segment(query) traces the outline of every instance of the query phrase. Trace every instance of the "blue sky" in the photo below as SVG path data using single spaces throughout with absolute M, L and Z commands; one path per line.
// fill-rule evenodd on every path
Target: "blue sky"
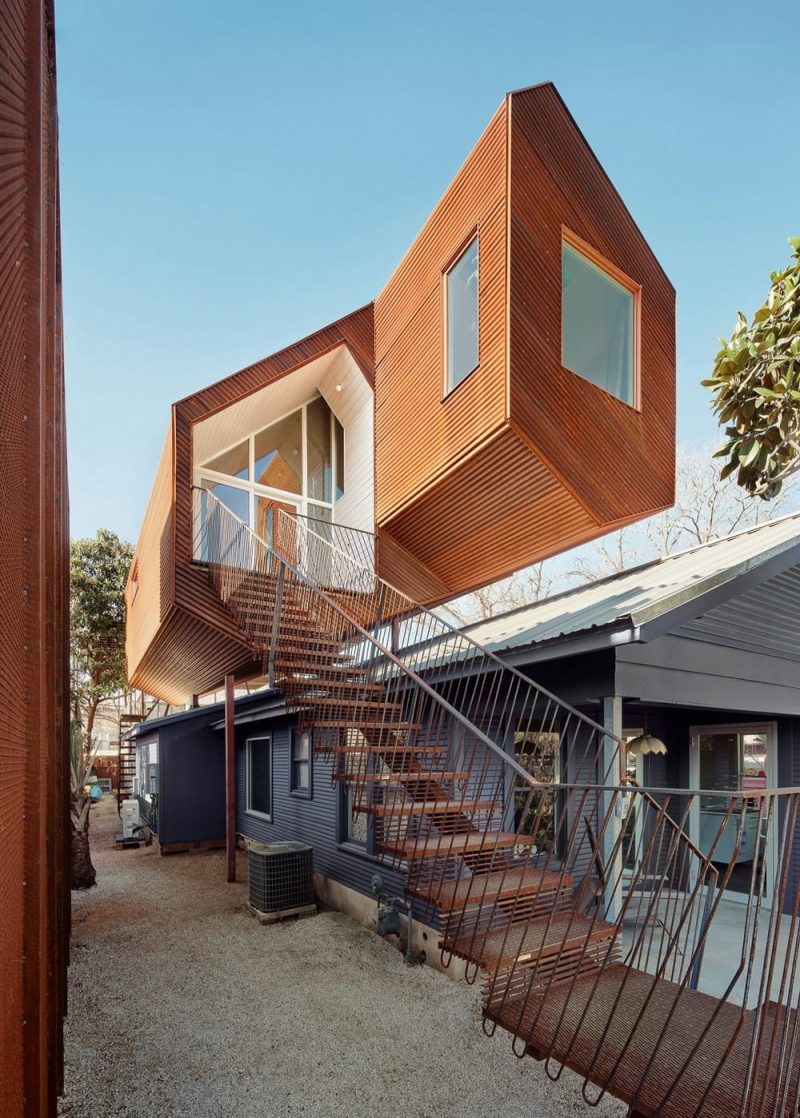
M 787 236 L 800 234 L 800 87 L 795 79 L 799 7 L 794 3 L 684 2 L 459 2 L 321 3 L 238 0 L 62 0 L 57 4 L 65 311 L 72 533 L 87 536 L 103 525 L 135 541 L 164 437 L 171 402 L 297 339 L 375 297 L 507 90 L 553 79 L 675 285 L 678 297 L 678 436 L 687 445 L 714 438 L 716 427 L 700 379 L 708 373 L 719 335 L 729 333 L 739 307 L 750 314 L 765 296 L 770 271 L 788 261 Z

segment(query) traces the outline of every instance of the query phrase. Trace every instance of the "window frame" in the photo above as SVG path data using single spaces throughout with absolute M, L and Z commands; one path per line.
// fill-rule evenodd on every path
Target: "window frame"
M 481 355 L 480 275 L 481 267 L 480 224 L 475 224 L 460 242 L 457 248 L 448 258 L 441 269 L 442 308 L 443 356 L 443 380 L 442 403 L 469 380 L 480 367 Z M 457 383 L 451 386 L 449 382 L 449 370 L 448 287 L 448 278 L 450 274 L 474 242 L 476 246 L 477 268 L 476 315 L 476 363 Z
M 559 357 L 562 368 L 626 407 L 641 413 L 641 302 L 642 286 L 634 280 L 568 227 L 561 225 L 561 250 L 559 257 L 561 272 L 561 332 Z M 632 399 L 628 401 L 591 380 L 579 372 L 564 364 L 563 295 L 563 248 L 565 244 L 599 270 L 609 279 L 627 291 L 632 297 L 633 304 L 631 349 L 632 353 Z
M 313 735 L 311 730 L 294 727 L 290 732 L 290 755 L 289 760 L 290 794 L 296 798 L 311 800 L 313 796 Z M 295 744 L 301 735 L 307 735 L 308 741 L 308 758 L 304 761 L 297 761 L 295 755 Z M 308 775 L 308 783 L 306 787 L 299 786 L 296 779 L 297 765 L 306 764 Z
M 245 814 L 272 823 L 274 798 L 273 788 L 274 780 L 273 757 L 273 742 L 272 733 L 253 735 L 245 740 Z M 264 813 L 252 807 L 252 742 L 268 742 L 269 799 L 269 813 Z
M 346 429 L 322 393 L 317 390 L 308 400 L 271 419 L 269 423 L 243 436 L 239 435 L 231 444 L 217 450 L 210 457 L 213 461 L 245 442 L 248 442 L 248 480 L 213 470 L 203 463 L 193 463 L 194 486 L 202 489 L 207 485 L 223 485 L 240 491 L 247 496 L 248 517 L 244 523 L 255 530 L 257 501 L 260 497 L 296 506 L 299 515 L 313 519 L 318 518 L 315 510 L 323 509 L 331 514 L 331 523 L 336 523 L 337 506 L 348 494 L 346 472 L 347 468 Z M 255 440 L 261 433 L 296 413 L 301 413 L 302 439 L 301 485 L 302 492 L 298 494 L 255 482 Z M 330 412 L 331 464 L 331 501 L 310 497 L 308 493 L 308 461 L 307 408 L 320 399 L 326 403 Z M 336 479 L 339 466 L 336 435 L 337 422 L 342 429 L 341 449 L 344 460 L 343 465 L 344 490 L 340 496 L 336 495 Z M 195 560 L 205 561 L 198 551 L 193 556 Z

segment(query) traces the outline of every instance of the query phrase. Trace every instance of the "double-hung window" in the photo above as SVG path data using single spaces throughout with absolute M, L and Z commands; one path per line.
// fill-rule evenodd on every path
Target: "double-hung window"
M 269 736 L 249 738 L 246 743 L 246 812 L 271 820 L 272 812 L 272 742 Z
M 310 731 L 296 729 L 292 731 L 291 752 L 291 792 L 296 795 L 310 798 L 312 793 L 312 771 L 311 758 L 312 752 Z

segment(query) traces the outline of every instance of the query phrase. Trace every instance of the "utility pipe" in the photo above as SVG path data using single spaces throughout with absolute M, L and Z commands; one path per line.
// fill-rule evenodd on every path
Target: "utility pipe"
M 227 874 L 227 883 L 234 883 L 236 879 L 235 811 L 235 743 L 234 720 L 234 675 L 226 675 L 224 687 L 225 691 L 225 732 L 224 737 L 225 759 L 226 836 Z

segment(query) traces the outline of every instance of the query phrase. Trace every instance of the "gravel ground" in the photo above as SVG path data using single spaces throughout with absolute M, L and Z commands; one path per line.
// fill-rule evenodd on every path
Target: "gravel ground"
M 578 1080 L 566 1071 L 558 1084 L 550 1083 L 539 1063 L 514 1058 L 507 1033 L 489 1039 L 482 1034 L 477 988 L 453 982 L 427 967 L 407 969 L 398 950 L 341 914 L 328 911 L 310 919 L 261 928 L 244 910 L 245 886 L 225 884 L 224 856 L 218 852 L 160 857 L 150 848 L 116 852 L 112 839 L 120 824 L 110 797 L 92 809 L 93 858 L 98 874 L 98 887 L 73 896 L 73 941 L 66 1046 L 66 1094 L 59 1107 L 60 1118 L 269 1118 L 342 1115 L 364 1118 L 402 1112 L 421 1118 L 503 1118 L 586 1114 Z M 590 1114 L 621 1116 L 626 1110 L 611 1099 Z

